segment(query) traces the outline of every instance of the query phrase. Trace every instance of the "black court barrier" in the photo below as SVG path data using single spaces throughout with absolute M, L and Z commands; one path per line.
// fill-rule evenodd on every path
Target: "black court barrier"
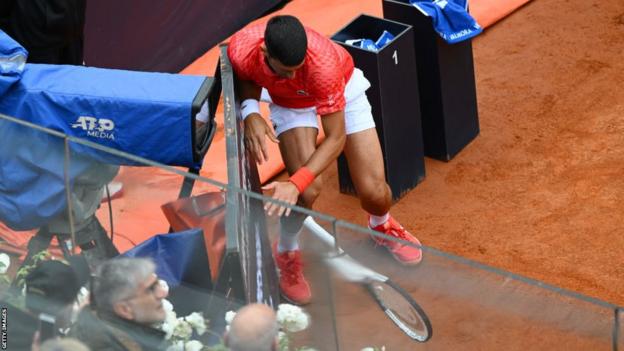
M 613 351 L 616 351 L 624 349 L 624 336 L 623 338 L 624 331 L 621 329 L 624 324 L 622 320 L 623 316 L 621 308 L 615 308 L 614 313 L 614 317 L 613 338 L 612 347 Z
M 471 39 L 449 45 L 434 31 L 431 19 L 422 13 L 407 0 L 383 0 L 383 13 L 385 18 L 411 25 L 414 29 L 413 43 L 416 55 L 422 119 L 425 155 L 439 160 L 448 161 L 454 157 L 479 134 L 479 125 Z
M 360 69 L 372 85 L 366 92 L 371 107 L 382 149 L 385 163 L 385 175 L 392 191 L 393 199 L 398 199 L 424 179 L 425 169 L 417 73 L 415 65 L 415 55 L 413 47 L 414 34 L 411 26 L 366 15 L 360 15 L 332 36 L 333 40 L 344 47 L 352 55 L 356 68 Z M 345 156 L 341 155 L 338 162 L 340 192 L 355 193 L 355 189 L 351 179 Z M 363 39 L 375 40 L 388 35 L 389 41 L 370 50 L 360 47 Z
M 227 55 L 227 46 L 220 46 L 220 64 L 223 92 L 224 116 L 224 126 L 226 141 L 226 150 L 229 190 L 226 196 L 226 250 L 216 288 L 224 294 L 231 294 L 248 303 L 257 302 L 275 306 L 279 303 L 279 293 L 277 274 L 271 251 L 262 201 L 254 201 L 249 197 L 244 195 L 241 191 L 261 193 L 261 186 L 256 163 L 251 154 L 246 148 L 243 141 L 243 123 L 237 108 L 234 73 Z

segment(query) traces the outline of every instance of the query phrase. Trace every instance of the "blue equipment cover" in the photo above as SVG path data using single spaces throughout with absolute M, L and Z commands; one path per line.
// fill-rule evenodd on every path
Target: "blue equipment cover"
M 193 100 L 207 77 L 159 73 L 138 72 L 65 65 L 27 64 L 20 81 L 14 84 L 0 99 L 0 112 L 32 123 L 165 164 L 190 167 L 198 166 L 193 156 L 194 120 L 192 113 Z M 133 164 L 127 160 L 112 158 L 104 153 L 96 153 L 101 161 L 118 164 Z
M 26 64 L 27 50 L 0 30 L 0 113 L 162 163 L 199 169 L 203 156 L 214 134 L 214 118 L 209 123 L 209 132 L 202 136 L 201 144 L 195 138 L 195 116 L 205 100 L 209 100 L 210 118 L 214 116 L 220 92 L 220 84 L 213 90 L 213 79 L 204 77 L 91 68 L 79 66 Z M 65 193 L 64 139 L 0 118 L 0 220 L 14 230 L 27 230 L 39 227 L 64 214 L 67 207 L 67 197 Z M 116 169 L 103 164 L 134 164 L 129 159 L 116 157 L 76 143 L 70 143 L 72 153 L 67 174 L 72 192 L 71 197 L 77 199 L 86 192 L 94 193 L 114 177 Z M 74 216 L 79 209 L 74 201 Z
M 18 124 L 8 120 L 0 119 L 0 138 L 2 145 L 0 149 L 0 220 L 14 230 L 28 230 L 42 226 L 61 215 L 68 205 L 65 191 L 64 146 L 63 139 Z M 5 104 L 4 96 L 18 85 L 26 65 L 27 51 L 4 32 L 0 31 L 0 103 Z M 116 169 L 104 166 L 107 170 L 103 172 L 102 165 L 82 155 L 75 155 L 67 170 L 72 189 L 76 186 L 82 188 L 73 194 L 76 200 L 98 181 L 105 185 L 116 174 Z M 81 210 L 78 206 L 74 208 L 74 215 Z M 89 169 L 97 173 L 88 173 Z M 74 201 L 77 206 L 81 201 Z
M 156 235 L 121 255 L 125 257 L 146 257 L 150 258 L 155 262 L 157 267 L 156 272 L 159 277 L 167 282 L 170 287 L 174 288 L 184 283 L 208 289 L 212 287 L 209 265 L 205 245 L 203 233 L 202 229 L 191 229 L 182 232 Z
M 67 198 L 65 189 L 64 142 L 61 138 L 0 118 L 0 138 L 2 145 L 0 149 L 0 220 L 14 230 L 28 230 L 40 227 L 63 215 L 67 206 Z M 116 175 L 116 168 L 96 162 L 92 158 L 77 154 L 72 154 L 67 172 L 72 193 L 74 219 L 79 220 L 88 214 L 80 207 L 82 196 L 89 192 L 96 193 Z
M 25 66 L 26 60 L 28 54 L 26 50 L 4 32 L 0 30 L 0 97 L 17 81 L 20 79 Z

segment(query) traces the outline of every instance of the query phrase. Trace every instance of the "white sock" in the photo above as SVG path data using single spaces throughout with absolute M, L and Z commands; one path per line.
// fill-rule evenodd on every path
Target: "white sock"
M 282 253 L 286 251 L 293 251 L 299 249 L 299 238 L 301 230 L 295 233 L 288 233 L 281 227 L 277 249 L 278 253 Z
M 370 219 L 369 223 L 370 227 L 374 228 L 375 227 L 379 225 L 383 224 L 388 221 L 389 217 L 389 213 L 387 213 L 382 216 L 380 216 L 370 215 Z

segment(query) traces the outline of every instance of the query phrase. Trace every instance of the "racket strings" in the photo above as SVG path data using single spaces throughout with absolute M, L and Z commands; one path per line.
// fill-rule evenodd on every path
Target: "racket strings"
M 414 308 L 410 302 L 391 286 L 383 283 L 378 283 L 373 286 L 374 293 L 382 304 L 387 314 L 398 324 L 402 324 L 402 329 L 405 328 L 414 336 L 420 336 L 419 339 L 427 335 L 427 327 L 421 317 L 419 312 Z

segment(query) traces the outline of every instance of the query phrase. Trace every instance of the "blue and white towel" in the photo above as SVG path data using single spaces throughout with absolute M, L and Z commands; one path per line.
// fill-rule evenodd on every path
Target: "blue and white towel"
M 378 39 L 375 42 L 371 39 L 356 39 L 346 40 L 345 43 L 349 45 L 355 46 L 369 51 L 376 52 L 380 50 L 388 44 L 394 39 L 394 35 L 389 32 L 384 30 Z
M 410 0 L 410 3 L 413 5 L 426 16 L 431 17 L 434 29 L 447 43 L 451 44 L 463 41 L 471 38 L 481 33 L 482 28 L 467 11 L 468 5 L 468 0 Z

